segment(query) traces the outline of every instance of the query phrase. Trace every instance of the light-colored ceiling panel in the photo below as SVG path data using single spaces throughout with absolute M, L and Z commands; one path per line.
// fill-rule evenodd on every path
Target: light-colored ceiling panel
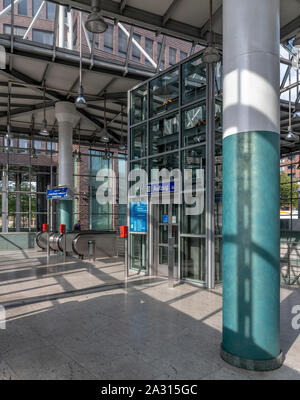
M 150 0 L 152 1 L 146 0 L 130 0 L 126 3 L 130 6 L 141 9 L 145 11 L 151 12 L 158 15 L 164 15 L 167 10 L 171 4 L 173 0 Z M 183 1 L 186 2 L 186 0 Z
M 45 61 L 41 61 L 34 59 L 27 58 L 19 56 L 15 56 L 13 59 L 13 68 L 17 70 L 18 71 L 22 71 L 22 73 L 35 80 L 36 81 L 41 81 L 43 77 L 43 74 L 47 64 Z
M 52 64 L 47 73 L 47 76 L 46 85 L 51 87 L 54 88 L 66 90 L 69 90 L 78 77 L 80 71 L 75 68 L 67 67 L 60 65 L 56 64 L 54 65 Z

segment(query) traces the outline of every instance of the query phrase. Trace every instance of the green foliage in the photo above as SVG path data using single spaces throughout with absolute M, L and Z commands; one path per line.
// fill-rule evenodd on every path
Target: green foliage
M 287 174 L 285 172 L 281 172 L 283 173 L 280 173 L 280 205 L 281 209 L 290 209 L 291 205 L 292 202 L 292 205 L 293 209 L 298 207 L 298 189 L 299 187 L 297 182 Z

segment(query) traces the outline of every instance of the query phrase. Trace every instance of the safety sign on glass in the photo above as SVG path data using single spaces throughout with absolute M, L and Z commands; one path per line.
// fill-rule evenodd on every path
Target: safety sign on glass
M 140 233 L 146 233 L 147 231 L 147 203 L 142 201 L 137 201 L 139 202 L 131 202 L 130 205 L 130 230 L 131 232 Z

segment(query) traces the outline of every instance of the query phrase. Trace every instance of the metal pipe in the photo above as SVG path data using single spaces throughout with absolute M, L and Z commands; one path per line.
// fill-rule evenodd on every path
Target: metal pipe
M 149 61 L 154 67 L 155 68 L 157 68 L 157 64 L 152 58 L 143 48 L 134 38 L 132 38 L 132 42 L 138 49 Z M 126 35 L 129 39 L 130 37 L 130 33 L 119 21 L 118 25 Z
M 0 12 L 0 18 L 9 12 L 12 6 L 12 3 L 10 3 L 7 7 Z M 13 4 L 13 7 L 17 5 L 21 0 L 15 0 Z

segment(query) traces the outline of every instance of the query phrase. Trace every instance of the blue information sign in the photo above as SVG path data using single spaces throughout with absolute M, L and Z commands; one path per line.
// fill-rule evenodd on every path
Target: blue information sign
M 137 201 L 139 202 L 131 202 L 130 205 L 130 230 L 131 232 L 142 233 L 146 233 L 147 231 L 147 203 L 142 201 Z
M 168 182 L 161 182 L 152 184 L 148 184 L 148 194 L 157 193 L 161 193 L 174 192 L 175 190 L 175 181 L 172 181 Z
M 61 188 L 51 189 L 47 189 L 47 199 L 64 199 L 68 197 L 68 189 L 67 187 L 63 187 Z
M 163 215 L 162 218 L 162 222 L 164 223 L 168 223 L 168 215 Z

